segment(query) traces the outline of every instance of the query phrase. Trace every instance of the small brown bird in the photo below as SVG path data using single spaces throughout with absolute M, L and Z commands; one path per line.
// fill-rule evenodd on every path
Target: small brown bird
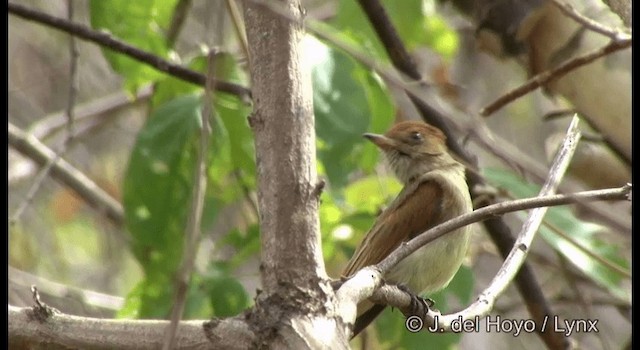
M 404 185 L 403 189 L 386 210 L 382 212 L 356 251 L 343 272 L 343 276 L 350 276 L 364 267 L 378 263 L 403 243 L 439 224 L 473 210 L 465 175 L 465 168 L 449 154 L 445 143 L 446 137 L 439 129 L 425 123 L 416 121 L 405 121 L 394 125 L 385 135 L 371 134 L 363 135 L 383 151 L 395 174 Z M 468 225 L 443 236 L 422 247 L 398 263 L 385 277 L 386 282 L 405 286 L 415 293 L 433 293 L 446 287 L 457 272 L 467 252 L 471 233 Z M 354 327 L 353 338 L 380 314 L 385 306 L 365 301 L 358 304 L 358 315 Z

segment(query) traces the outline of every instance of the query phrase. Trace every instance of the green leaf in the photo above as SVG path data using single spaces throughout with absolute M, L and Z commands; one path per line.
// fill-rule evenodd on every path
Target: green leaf
M 398 180 L 392 177 L 386 177 L 368 176 L 352 183 L 345 188 L 344 194 L 346 203 L 352 208 L 356 208 L 360 211 L 366 211 L 372 213 L 376 213 L 388 204 L 400 193 L 402 186 Z
M 387 92 L 370 71 L 357 64 L 349 57 L 326 46 L 314 39 L 310 39 L 306 42 L 308 50 L 314 52 L 312 73 L 314 88 L 314 110 L 316 118 L 316 131 L 319 139 L 318 156 L 334 190 L 345 185 L 349 174 L 364 165 L 369 169 L 373 167 L 376 157 L 371 148 L 365 148 L 366 141 L 362 137 L 363 133 L 372 131 L 372 127 L 379 128 L 390 125 L 393 115 L 393 105 Z
M 236 315 L 240 313 L 251 305 L 249 297 L 241 283 L 235 278 L 232 275 L 227 264 L 220 262 L 215 262 L 210 268 L 206 276 L 203 284 L 208 292 L 209 296 L 209 302 L 213 310 L 214 317 L 228 317 Z
M 623 276 L 582 251 L 569 241 L 555 233 L 551 228 L 560 230 L 591 252 L 596 255 L 623 269 L 629 270 L 629 261 L 621 255 L 621 248 L 600 239 L 597 234 L 605 229 L 602 226 L 578 219 L 568 207 L 553 207 L 548 209 L 544 219 L 544 223 L 539 230 L 540 236 L 558 252 L 587 276 L 600 285 L 608 289 L 613 293 L 624 298 L 628 298 L 628 292 L 623 289 L 620 284 Z M 503 187 L 509 190 L 515 197 L 520 198 L 535 197 L 539 192 L 540 186 L 525 182 L 511 172 L 499 169 L 486 168 L 484 174 L 493 185 Z
M 173 283 L 169 276 L 173 276 L 181 260 L 183 237 L 192 189 L 196 157 L 196 143 L 201 124 L 199 95 L 188 95 L 167 103 L 153 112 L 138 136 L 130 158 L 123 187 L 123 200 L 125 211 L 126 225 L 131 235 L 131 246 L 134 256 L 140 263 L 145 273 L 145 279 L 137 288 L 141 306 L 140 317 L 160 316 L 162 305 L 167 305 L 171 297 Z
M 140 49 L 160 56 L 164 58 L 169 50 L 166 46 L 164 33 L 169 23 L 176 0 L 141 0 L 137 1 L 117 0 L 90 1 L 90 19 L 92 27 L 99 30 L 106 30 L 118 38 Z M 163 74 L 148 66 L 137 61 L 108 49 L 103 49 L 105 56 L 114 69 L 125 78 L 124 84 L 128 91 L 133 92 L 143 85 L 161 77 Z
M 241 171 L 242 176 L 244 181 L 243 185 L 248 188 L 255 188 L 255 176 L 256 172 L 254 143 L 253 134 L 247 122 L 247 117 L 251 110 L 241 102 L 237 97 L 226 94 L 217 94 L 215 97 L 215 107 L 221 121 L 221 126 L 226 132 L 229 144 L 230 159 L 232 160 L 234 169 Z

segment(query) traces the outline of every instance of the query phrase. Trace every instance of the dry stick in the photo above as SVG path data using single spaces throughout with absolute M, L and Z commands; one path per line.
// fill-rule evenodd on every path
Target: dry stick
M 632 277 L 631 272 L 612 262 L 601 256 L 596 254 L 579 242 L 573 237 L 554 225 L 548 222 L 545 222 L 544 225 L 548 227 L 555 234 L 559 236 L 571 244 L 583 253 L 588 256 L 592 259 L 597 261 L 604 266 L 626 278 L 631 279 Z
M 608 37 L 613 40 L 618 40 L 624 38 L 632 39 L 630 35 L 619 30 L 614 29 L 602 24 L 587 17 L 578 12 L 574 7 L 569 4 L 559 0 L 552 0 L 552 3 L 558 7 L 565 15 L 573 19 L 577 22 L 581 24 L 586 28 L 590 30 L 604 35 Z
M 211 51 L 208 55 L 208 77 L 203 100 L 203 110 L 201 114 L 202 125 L 200 135 L 200 146 L 198 150 L 197 168 L 195 174 L 195 185 L 193 190 L 190 214 L 187 223 L 182 260 L 176 279 L 176 291 L 168 330 L 165 334 L 163 345 L 163 350 L 169 350 L 175 348 L 176 338 L 176 332 L 186 304 L 186 297 L 194 266 L 199 240 L 202 215 L 206 190 L 207 174 L 207 156 L 209 148 L 211 133 L 210 119 L 213 114 L 212 108 L 213 99 L 212 88 L 215 72 L 215 52 Z
M 569 235 L 559 228 L 551 223 L 545 220 L 542 224 L 545 226 L 555 234 L 559 236 L 565 240 L 586 255 L 593 259 L 597 261 L 611 270 L 617 273 L 626 278 L 631 279 L 631 273 L 618 265 L 596 254 Z
M 8 142 L 10 146 L 42 166 L 51 163 L 51 175 L 80 195 L 90 206 L 99 211 L 104 211 L 107 217 L 113 221 L 116 225 L 123 225 L 124 221 L 124 212 L 120 203 L 108 194 L 90 179 L 80 171 L 75 168 L 61 158 L 55 161 L 56 153 L 51 150 L 37 139 L 21 130 L 10 122 L 8 124 Z
M 134 103 L 148 100 L 152 94 L 153 90 L 151 85 L 146 85 L 138 90 L 133 98 L 128 94 L 124 92 L 119 92 L 93 100 L 88 102 L 77 104 L 74 109 L 74 120 L 76 125 L 88 119 L 94 118 L 101 115 L 115 112 Z M 29 130 L 32 135 L 40 140 L 44 140 L 66 125 L 66 116 L 64 112 L 56 112 L 42 118 L 30 126 Z M 73 137 L 77 136 L 77 131 Z
M 523 96 L 529 92 L 553 80 L 561 77 L 572 71 L 593 61 L 614 52 L 630 47 L 633 39 L 629 38 L 620 38 L 612 41 L 608 44 L 600 48 L 579 56 L 567 60 L 555 68 L 543 72 L 536 75 L 520 86 L 504 94 L 480 110 L 480 115 L 486 117 L 492 114 L 506 105 Z
M 49 160 L 36 176 L 32 185 L 27 192 L 25 197 L 12 216 L 9 221 L 10 225 L 16 224 L 24 211 L 32 202 L 36 194 L 44 182 L 53 166 L 62 156 L 67 150 L 73 137 L 75 124 L 73 112 L 76 98 L 77 88 L 77 63 L 79 54 L 75 40 L 73 35 L 69 35 L 69 51 L 70 55 L 69 72 L 69 85 L 66 111 L 67 121 L 67 134 L 65 140 L 56 153 L 54 157 Z M 70 22 L 73 18 L 73 11 L 72 0 L 67 0 L 67 14 Z
M 167 47 L 173 47 L 178 36 L 182 28 L 191 6 L 192 0 L 179 0 L 179 2 L 175 5 L 169 27 L 166 34 L 166 39 Z
M 249 55 L 248 44 L 242 18 L 235 0 L 226 0 L 226 5 L 230 15 L 233 25 L 235 33 L 241 43 L 242 50 L 247 60 L 249 60 Z
M 72 34 L 82 39 L 90 41 L 102 46 L 123 54 L 146 64 L 160 71 L 193 84 L 203 86 L 206 84 L 206 76 L 202 74 L 165 60 L 158 56 L 148 52 L 139 49 L 115 38 L 111 34 L 94 30 L 87 26 L 75 23 L 43 13 L 15 3 L 8 3 L 8 9 L 11 14 Z M 221 81 L 214 81 L 214 88 L 215 90 L 236 95 L 244 100 L 251 99 L 251 92 L 247 88 L 233 83 Z
M 67 138 L 65 142 L 67 145 L 72 139 L 74 134 L 75 120 L 74 110 L 79 81 L 78 77 L 76 73 L 77 69 L 77 64 L 79 56 L 79 52 L 75 38 L 73 35 L 69 35 L 69 49 L 70 61 L 69 80 L 70 78 L 68 93 L 68 100 L 66 112 L 67 116 Z M 67 0 L 68 19 L 71 23 L 73 20 L 73 0 Z

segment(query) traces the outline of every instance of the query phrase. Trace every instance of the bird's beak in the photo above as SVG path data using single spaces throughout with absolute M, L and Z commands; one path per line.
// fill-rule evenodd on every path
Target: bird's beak
M 370 133 L 366 133 L 362 135 L 381 149 L 386 151 L 395 148 L 395 142 L 391 139 L 383 135 Z

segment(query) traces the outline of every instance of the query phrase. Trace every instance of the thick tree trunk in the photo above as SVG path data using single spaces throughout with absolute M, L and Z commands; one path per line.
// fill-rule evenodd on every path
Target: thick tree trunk
M 271 348 L 344 348 L 349 345 L 341 322 L 334 315 L 334 294 L 328 282 L 321 251 L 318 212 L 320 188 L 316 174 L 315 151 L 315 136 L 310 69 L 304 67 L 300 48 L 304 33 L 301 22 L 303 16 L 299 1 L 287 0 L 262 3 L 247 0 L 244 4 L 244 13 L 248 43 L 254 110 L 249 122 L 254 132 L 258 174 L 258 195 L 262 244 L 262 258 L 261 273 L 263 290 L 257 297 L 255 310 L 248 319 L 255 328 L 259 346 Z

